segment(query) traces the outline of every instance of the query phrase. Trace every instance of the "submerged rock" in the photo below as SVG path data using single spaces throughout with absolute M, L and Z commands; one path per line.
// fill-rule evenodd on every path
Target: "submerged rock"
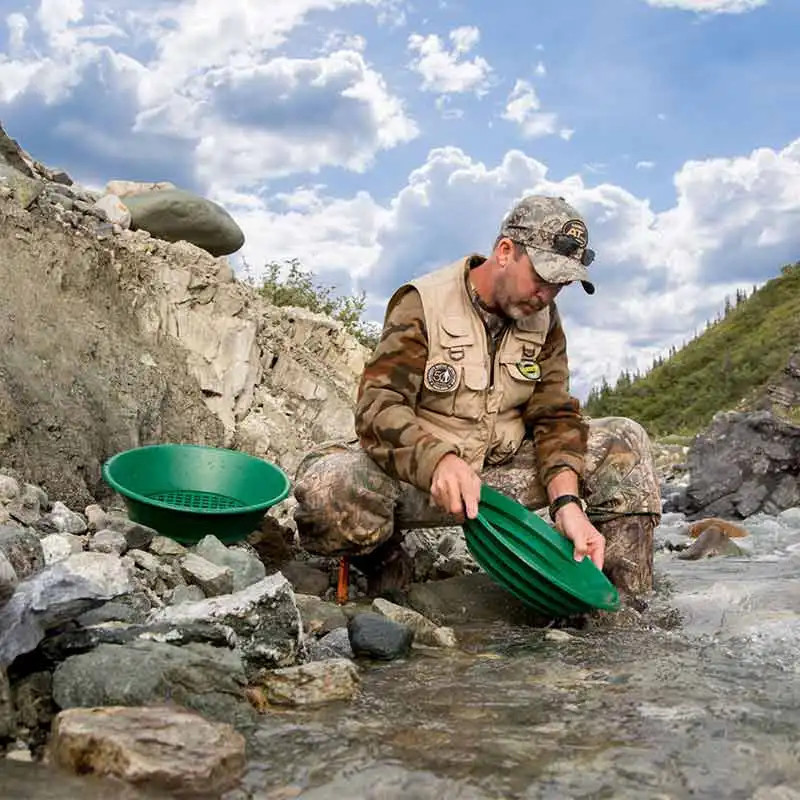
M 343 658 L 334 658 L 281 669 L 264 671 L 257 676 L 256 684 L 263 692 L 265 698 L 270 704 L 296 706 L 315 706 L 337 701 L 349 701 L 358 693 L 360 681 L 357 668 L 351 661 Z
M 172 706 L 128 708 L 120 707 L 73 709 L 62 712 L 55 718 L 49 751 L 53 763 L 83 775 L 112 776 L 141 787 L 167 791 L 178 797 L 217 797 L 236 785 L 245 768 L 245 739 L 228 725 L 209 721 L 191 712 Z
M 733 542 L 722 528 L 712 524 L 703 531 L 689 548 L 679 553 L 677 557 L 683 560 L 696 560 L 718 556 L 731 556 L 742 555 L 743 551 Z
M 348 622 L 348 631 L 352 650 L 356 656 L 364 656 L 381 660 L 393 660 L 408 655 L 414 636 L 413 631 L 405 625 L 393 621 L 373 612 L 358 613 Z

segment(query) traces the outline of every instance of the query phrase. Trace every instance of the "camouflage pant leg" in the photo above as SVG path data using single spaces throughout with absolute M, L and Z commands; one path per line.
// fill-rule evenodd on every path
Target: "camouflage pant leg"
M 301 544 L 309 552 L 327 555 L 368 553 L 393 535 L 395 504 L 400 491 L 400 482 L 390 477 L 354 442 L 325 444 L 307 455 L 298 467 L 295 477 L 294 494 L 298 504 L 294 515 Z
M 429 494 L 387 475 L 360 447 L 357 442 L 335 442 L 320 446 L 305 457 L 297 469 L 294 485 L 294 494 L 298 504 L 294 514 L 302 547 L 310 552 L 327 555 L 343 554 L 365 555 L 390 538 L 396 530 L 426 527 L 438 527 L 457 524 L 456 518 L 434 506 Z
M 655 472 L 649 438 L 643 428 L 632 420 L 620 417 L 588 419 L 589 429 L 584 477 L 584 492 L 587 502 L 589 515 L 595 523 L 630 514 L 652 514 L 658 517 L 661 512 L 659 485 Z M 545 488 L 537 478 L 535 456 L 532 442 L 526 440 L 510 462 L 483 470 L 481 477 L 486 484 L 506 493 L 530 509 L 544 508 L 548 503 Z
M 626 515 L 650 515 L 656 525 L 661 517 L 660 485 L 656 474 L 650 440 L 645 430 L 633 420 L 622 417 L 607 417 L 589 420 L 590 431 L 586 457 L 584 482 L 589 515 L 593 522 L 602 522 Z

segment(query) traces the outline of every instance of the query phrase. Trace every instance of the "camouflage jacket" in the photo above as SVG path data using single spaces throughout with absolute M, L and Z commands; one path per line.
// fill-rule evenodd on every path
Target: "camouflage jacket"
M 384 471 L 425 491 L 429 491 L 433 472 L 440 459 L 450 451 L 463 456 L 458 445 L 444 441 L 422 425 L 416 410 L 423 384 L 428 352 L 428 341 L 421 297 L 413 287 L 405 287 L 393 297 L 388 308 L 381 339 L 363 372 L 359 388 L 356 415 L 356 429 L 362 447 Z M 568 468 L 582 476 L 588 429 L 580 414 L 578 402 L 569 395 L 566 341 L 557 310 L 554 303 L 551 307 L 549 328 L 538 359 L 541 375 L 533 395 L 522 410 L 524 422 L 535 443 L 539 476 L 544 486 L 561 470 Z M 475 307 L 485 324 L 490 345 L 502 335 L 505 326 L 479 306 L 473 296 Z M 475 266 L 486 259 L 474 255 L 467 260 L 467 265 Z

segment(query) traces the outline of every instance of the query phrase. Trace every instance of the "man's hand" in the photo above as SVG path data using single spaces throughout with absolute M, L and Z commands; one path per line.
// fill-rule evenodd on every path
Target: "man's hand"
M 473 519 L 477 516 L 481 485 L 480 479 L 476 472 L 462 459 L 453 453 L 449 453 L 439 461 L 433 473 L 431 484 L 431 495 L 436 504 L 441 508 L 446 511 L 459 516 L 466 514 L 467 518 Z
M 575 561 L 581 561 L 587 554 L 596 566 L 601 570 L 604 562 L 605 538 L 592 524 L 581 508 L 576 503 L 569 503 L 558 510 L 554 521 L 557 528 L 569 539 L 573 542 Z

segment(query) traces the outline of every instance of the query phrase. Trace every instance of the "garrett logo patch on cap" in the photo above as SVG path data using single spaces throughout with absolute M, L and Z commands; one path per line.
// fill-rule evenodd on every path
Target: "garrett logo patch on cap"
M 588 231 L 584 221 L 577 219 L 569 220 L 562 226 L 561 233 L 574 238 L 580 242 L 581 247 L 585 248 L 588 244 Z
M 426 386 L 433 391 L 438 392 L 449 392 L 456 386 L 457 376 L 456 370 L 452 365 L 445 363 L 437 363 L 432 365 L 427 369 L 425 379 Z

